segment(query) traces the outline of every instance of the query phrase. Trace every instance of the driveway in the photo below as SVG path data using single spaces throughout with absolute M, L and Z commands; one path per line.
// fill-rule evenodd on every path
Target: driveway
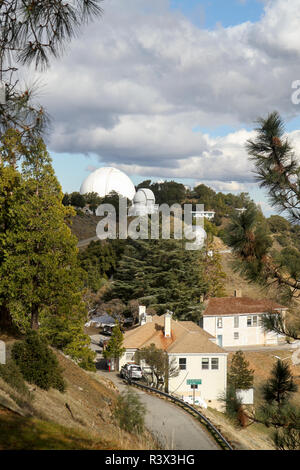
M 145 422 L 146 426 L 157 439 L 165 449 L 172 450 L 221 450 L 215 441 L 202 425 L 192 416 L 174 404 L 140 390 L 139 389 L 131 387 L 139 396 L 142 402 L 146 407 L 146 411 Z M 111 380 L 121 392 L 126 390 L 128 386 L 125 383 L 116 372 L 109 372 L 100 368 L 103 363 L 102 349 L 99 345 L 99 340 L 103 338 L 108 339 L 101 334 L 91 335 L 91 349 L 97 353 L 96 360 L 99 374 Z
M 145 418 L 145 422 L 146 426 L 157 439 L 165 449 L 172 450 L 220 450 L 220 449 L 208 432 L 204 429 L 198 421 L 186 412 L 174 404 L 144 392 L 136 388 L 133 389 L 139 396 L 142 402 L 146 407 L 147 410 Z M 121 392 L 126 390 L 127 386 L 116 372 L 100 371 L 98 373 L 113 381 Z

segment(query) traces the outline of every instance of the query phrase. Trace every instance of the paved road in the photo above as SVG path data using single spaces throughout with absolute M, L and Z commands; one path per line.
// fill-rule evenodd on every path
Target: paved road
M 145 419 L 146 426 L 159 441 L 165 449 L 172 450 L 221 450 L 209 433 L 201 425 L 198 421 L 186 412 L 174 404 L 144 392 L 134 387 L 134 391 L 140 396 L 142 402 L 146 405 L 147 413 Z M 127 386 L 116 372 L 110 372 L 103 370 L 99 370 L 99 374 L 104 376 L 114 382 L 120 391 L 126 390 Z M 102 357 L 101 349 L 98 345 L 102 335 L 91 335 L 91 348 L 97 352 L 97 360 L 100 361 Z
M 134 391 L 140 396 L 142 403 L 146 405 L 147 412 L 145 419 L 146 426 L 159 441 L 165 449 L 172 450 L 221 450 L 213 439 L 195 418 L 190 415 L 174 404 L 154 396 L 148 394 L 134 387 Z M 112 380 L 121 392 L 126 390 L 127 386 L 119 376 L 114 372 L 99 371 L 100 374 Z
M 99 241 L 99 238 L 96 236 L 83 240 L 79 241 L 77 245 L 78 248 L 88 245 L 92 241 Z

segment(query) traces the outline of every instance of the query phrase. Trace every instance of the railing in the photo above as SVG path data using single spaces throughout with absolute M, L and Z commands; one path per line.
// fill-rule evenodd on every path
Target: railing
M 133 385 L 139 388 L 144 389 L 150 392 L 158 394 L 167 398 L 173 401 L 183 407 L 187 409 L 192 414 L 197 416 L 200 420 L 201 423 L 205 425 L 208 430 L 213 436 L 217 442 L 223 449 L 228 450 L 234 450 L 230 444 L 214 425 L 201 413 L 196 409 L 187 403 L 180 399 L 172 395 L 170 395 L 162 391 L 139 383 L 130 379 L 124 379 L 129 385 Z

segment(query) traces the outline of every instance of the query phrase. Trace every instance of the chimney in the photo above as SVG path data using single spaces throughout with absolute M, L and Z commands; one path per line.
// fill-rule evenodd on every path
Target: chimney
M 236 297 L 241 298 L 242 296 L 242 291 L 240 290 L 234 290 L 234 297 Z
M 170 338 L 171 336 L 171 321 L 173 312 L 170 312 L 168 309 L 164 316 L 164 335 L 166 338 Z
M 140 325 L 144 325 L 146 322 L 146 306 L 139 306 L 139 323 Z
M 4 341 L 0 341 L 0 364 L 6 364 L 6 343 Z

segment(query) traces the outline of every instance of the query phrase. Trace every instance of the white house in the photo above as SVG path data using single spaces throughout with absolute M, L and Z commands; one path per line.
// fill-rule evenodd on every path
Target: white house
M 196 218 L 205 218 L 209 220 L 213 219 L 215 216 L 215 211 L 192 211 L 192 216 Z
M 156 347 L 167 352 L 170 359 L 175 358 L 179 371 L 179 375 L 169 379 L 169 393 L 175 394 L 180 397 L 191 397 L 195 392 L 195 398 L 200 397 L 210 406 L 222 410 L 222 403 L 217 399 L 226 391 L 227 363 L 227 353 L 216 344 L 215 338 L 191 321 L 174 321 L 170 312 L 162 316 L 153 316 L 147 315 L 143 316 L 143 324 L 125 333 L 124 340 L 125 354 L 120 358 L 119 367 L 134 360 L 134 354 L 136 350 L 155 344 Z M 192 388 L 191 382 L 200 382 Z
M 261 325 L 261 319 L 262 315 L 270 313 L 281 313 L 284 315 L 288 308 L 266 299 L 259 300 L 246 297 L 242 297 L 240 291 L 235 291 L 235 297 L 219 298 L 212 298 L 208 300 L 206 308 L 203 314 L 202 325 L 203 329 L 215 337 L 219 346 L 224 347 L 254 345 L 259 345 L 278 344 L 284 337 L 272 332 L 265 332 Z

